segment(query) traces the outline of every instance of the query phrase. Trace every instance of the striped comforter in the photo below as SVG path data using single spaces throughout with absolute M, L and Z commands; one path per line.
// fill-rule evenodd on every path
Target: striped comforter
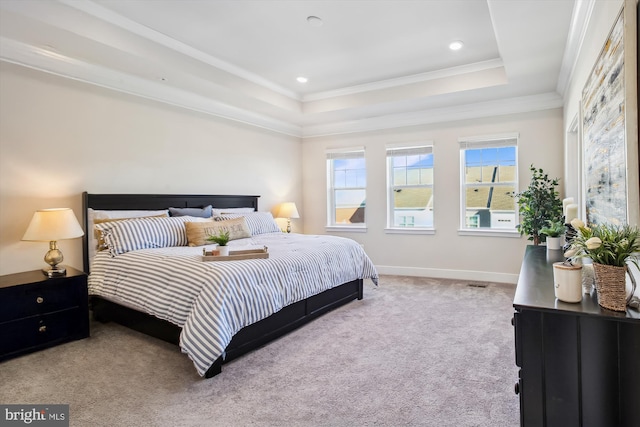
M 231 250 L 267 246 L 270 254 L 268 259 L 215 262 L 202 262 L 202 247 L 179 247 L 148 249 L 129 252 L 113 257 L 105 252 L 99 252 L 93 260 L 88 292 L 152 315 L 182 327 L 180 346 L 193 362 L 201 377 L 216 359 L 221 356 L 234 335 L 243 327 L 267 317 L 288 305 L 354 279 L 370 278 L 377 284 L 377 271 L 359 244 L 352 240 L 339 237 L 275 233 L 270 233 L 230 242 Z

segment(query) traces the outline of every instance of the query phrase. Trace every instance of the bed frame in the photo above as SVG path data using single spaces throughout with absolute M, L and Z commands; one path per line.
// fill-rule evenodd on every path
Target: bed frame
M 325 313 L 356 299 L 361 300 L 363 296 L 363 279 L 357 279 L 295 303 L 254 324 L 245 327 L 234 336 L 225 351 L 225 357 L 218 358 L 206 372 L 205 377 L 210 378 L 220 373 L 223 364 L 265 344 L 307 323 Z M 88 208 L 100 210 L 157 210 L 172 207 L 188 207 L 199 208 L 209 205 L 218 208 L 252 207 L 257 211 L 259 196 L 211 195 L 164 195 L 142 194 L 91 194 L 84 192 L 82 197 L 83 201 L 83 221 L 85 233 L 83 240 L 83 253 L 84 271 L 89 274 L 88 227 Z M 163 340 L 178 345 L 181 328 L 169 322 L 115 303 L 97 296 L 90 296 L 90 303 L 94 319 L 103 322 L 113 321 L 143 333 Z

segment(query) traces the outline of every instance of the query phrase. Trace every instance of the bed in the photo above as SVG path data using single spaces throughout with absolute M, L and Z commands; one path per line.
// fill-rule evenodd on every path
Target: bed
M 224 364 L 279 337 L 333 309 L 363 297 L 363 280 L 368 278 L 377 283 L 375 268 L 360 246 L 351 240 L 333 236 L 307 236 L 263 230 L 252 222 L 256 217 L 271 216 L 258 210 L 258 196 L 208 195 L 97 194 L 84 192 L 83 197 L 83 221 L 86 232 L 83 238 L 83 259 L 85 272 L 89 273 L 89 292 L 93 318 L 102 322 L 112 321 L 179 346 L 192 360 L 199 374 L 209 379 L 220 373 Z M 117 234 L 120 227 L 144 224 L 181 224 L 185 221 L 196 227 L 199 221 L 212 221 L 204 218 L 189 219 L 192 212 L 199 212 L 207 208 L 224 221 L 240 221 L 256 234 L 230 241 L 231 250 L 257 246 L 268 247 L 270 259 L 203 262 L 201 246 L 192 247 L 170 243 L 151 248 L 132 248 L 118 252 Z M 134 212 L 143 219 L 98 223 L 96 212 Z M 104 251 L 95 251 L 103 242 L 98 243 L 93 229 L 103 230 L 108 242 Z M 168 219 L 154 214 L 172 209 Z M 326 266 L 325 262 L 336 262 L 335 270 Z M 186 213 L 184 218 L 172 216 L 177 211 Z

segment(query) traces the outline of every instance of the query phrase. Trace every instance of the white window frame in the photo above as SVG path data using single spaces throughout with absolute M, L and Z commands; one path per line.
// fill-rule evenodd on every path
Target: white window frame
M 516 227 L 519 222 L 519 217 L 518 208 L 514 197 L 515 223 L 513 228 L 504 229 L 498 228 L 472 228 L 466 227 L 466 191 L 468 186 L 481 187 L 493 187 L 507 185 L 512 185 L 517 192 L 519 185 L 518 152 L 518 145 L 519 133 L 507 133 L 505 134 L 468 137 L 459 138 L 460 152 L 460 217 L 458 235 L 478 236 L 513 237 L 519 238 L 520 234 Z M 494 148 L 500 147 L 515 147 L 515 181 L 507 184 L 502 183 L 498 184 L 494 183 L 477 183 L 467 184 L 465 181 L 466 177 L 465 172 L 465 154 L 467 149 Z
M 365 221 L 361 224 L 342 224 L 336 223 L 335 212 L 335 195 L 333 161 L 337 159 L 360 158 L 365 159 L 365 174 L 367 173 L 366 166 L 365 147 L 350 147 L 352 148 L 332 149 L 326 150 L 327 186 L 327 224 L 324 229 L 327 231 L 339 231 L 366 232 L 367 228 L 366 223 L 366 214 L 367 210 L 365 205 Z M 364 187 L 355 187 L 341 188 L 341 190 L 364 190 L 366 199 L 366 183 Z
M 394 192 L 398 187 L 407 188 L 431 188 L 433 196 L 435 185 L 435 175 L 432 184 L 408 185 L 396 185 L 394 181 L 393 164 L 393 158 L 395 153 L 397 155 L 402 154 L 406 155 L 413 154 L 433 154 L 433 142 L 422 142 L 424 143 L 406 144 L 387 144 L 386 149 L 387 181 L 387 226 L 384 231 L 389 234 L 435 234 L 435 221 L 432 219 L 432 226 L 424 227 L 408 227 L 396 226 L 394 223 L 395 210 L 394 209 Z M 433 169 L 435 174 L 435 156 Z

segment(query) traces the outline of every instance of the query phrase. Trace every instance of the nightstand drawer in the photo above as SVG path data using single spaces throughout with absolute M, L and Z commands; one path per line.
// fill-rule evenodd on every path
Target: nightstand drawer
M 54 282 L 45 284 L 16 286 L 9 288 L 5 288 L 0 299 L 0 322 L 41 314 L 77 307 L 82 300 L 81 287 L 82 282 L 80 277 L 78 281 L 72 279 L 65 282 Z
M 75 308 L 39 316 L 34 316 L 13 321 L 0 323 L 0 334 L 3 338 L 0 342 L 0 360 L 13 356 L 15 352 L 25 353 L 43 346 L 47 347 L 53 344 L 87 337 L 86 323 L 83 318 L 86 314 L 81 312 L 80 308 Z

